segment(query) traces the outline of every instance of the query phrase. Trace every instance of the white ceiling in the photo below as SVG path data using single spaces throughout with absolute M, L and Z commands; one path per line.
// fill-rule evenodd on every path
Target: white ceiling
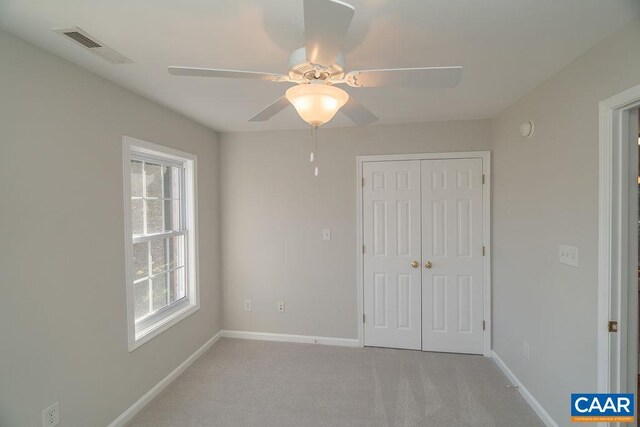
M 166 68 L 170 65 L 239 69 L 286 73 L 289 53 L 303 45 L 302 0 L 114 0 L 92 1 L 62 0 L 0 0 L 0 27 L 106 78 L 217 130 L 226 131 L 302 128 L 306 126 L 290 107 L 265 123 L 250 123 L 246 120 L 285 92 L 287 85 L 258 81 L 169 76 Z M 427 66 L 463 65 L 464 71 L 461 83 L 456 89 L 418 89 L 395 88 L 345 89 L 381 118 L 380 123 L 394 123 L 487 118 L 494 116 L 592 46 L 640 13 L 640 1 L 630 0 L 346 0 L 357 8 L 344 49 L 347 61 L 347 70 Z M 55 33 L 50 28 L 78 26 L 135 62 L 127 65 L 112 65 Z M 328 126 L 353 126 L 349 120 L 339 114 Z

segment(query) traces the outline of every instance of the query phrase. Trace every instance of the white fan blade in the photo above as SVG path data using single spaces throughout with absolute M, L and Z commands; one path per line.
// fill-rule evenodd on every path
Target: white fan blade
M 189 76 L 212 77 L 227 78 L 250 79 L 254 79 L 278 82 L 287 81 L 289 76 L 279 74 L 247 71 L 229 70 L 202 68 L 171 66 L 167 68 L 170 74 L 178 76 Z
M 289 101 L 284 95 L 278 99 L 248 120 L 254 122 L 265 121 L 269 119 L 285 108 L 290 105 Z
M 304 14 L 305 48 L 307 59 L 312 63 L 327 67 L 334 65 L 337 56 L 341 49 L 355 11 L 352 6 L 337 0 L 304 0 Z
M 452 88 L 458 85 L 462 75 L 462 67 L 458 66 L 452 66 L 449 67 L 413 68 L 368 70 L 354 71 L 347 73 L 345 77 L 347 84 L 353 87 L 380 87 L 384 86 L 407 87 L 430 88 Z
M 348 102 L 339 110 L 344 114 L 352 120 L 356 125 L 361 126 L 365 126 L 377 121 L 378 117 L 365 107 L 352 97 L 350 96 Z

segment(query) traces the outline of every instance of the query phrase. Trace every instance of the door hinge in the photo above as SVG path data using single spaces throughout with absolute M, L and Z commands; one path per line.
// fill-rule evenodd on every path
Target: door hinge
M 614 333 L 618 332 L 618 322 L 616 321 L 609 321 L 608 324 L 608 332 L 610 332 Z
M 361 181 L 362 187 L 366 186 L 365 185 L 365 178 L 363 177 Z
M 485 184 L 485 176 L 483 173 L 482 178 L 482 184 Z
M 366 314 L 363 314 L 363 323 L 367 322 L 366 321 Z
M 482 246 L 482 256 L 485 256 L 485 248 L 486 247 Z
M 486 323 L 483 319 L 482 324 L 482 330 L 484 331 L 486 328 Z
M 362 248 L 362 253 L 365 254 L 365 245 L 363 245 Z

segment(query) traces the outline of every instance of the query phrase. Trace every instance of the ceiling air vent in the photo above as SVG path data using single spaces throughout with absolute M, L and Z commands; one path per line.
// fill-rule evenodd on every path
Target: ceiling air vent
M 78 27 L 72 27 L 70 28 L 53 29 L 53 31 L 72 40 L 83 47 L 113 64 L 119 64 L 132 63 L 133 61 L 101 42 Z
M 68 32 L 64 32 L 63 34 L 77 42 L 88 48 L 97 48 L 102 46 L 81 33 L 77 31 L 70 31 Z

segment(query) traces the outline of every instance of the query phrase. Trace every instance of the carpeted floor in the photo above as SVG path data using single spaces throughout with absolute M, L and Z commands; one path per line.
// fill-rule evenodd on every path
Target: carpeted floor
M 542 426 L 541 422 L 515 389 L 506 387 L 510 383 L 490 359 L 476 356 L 374 348 L 353 348 L 229 339 L 221 339 L 131 421 L 128 427 L 197 426 L 507 426 Z

